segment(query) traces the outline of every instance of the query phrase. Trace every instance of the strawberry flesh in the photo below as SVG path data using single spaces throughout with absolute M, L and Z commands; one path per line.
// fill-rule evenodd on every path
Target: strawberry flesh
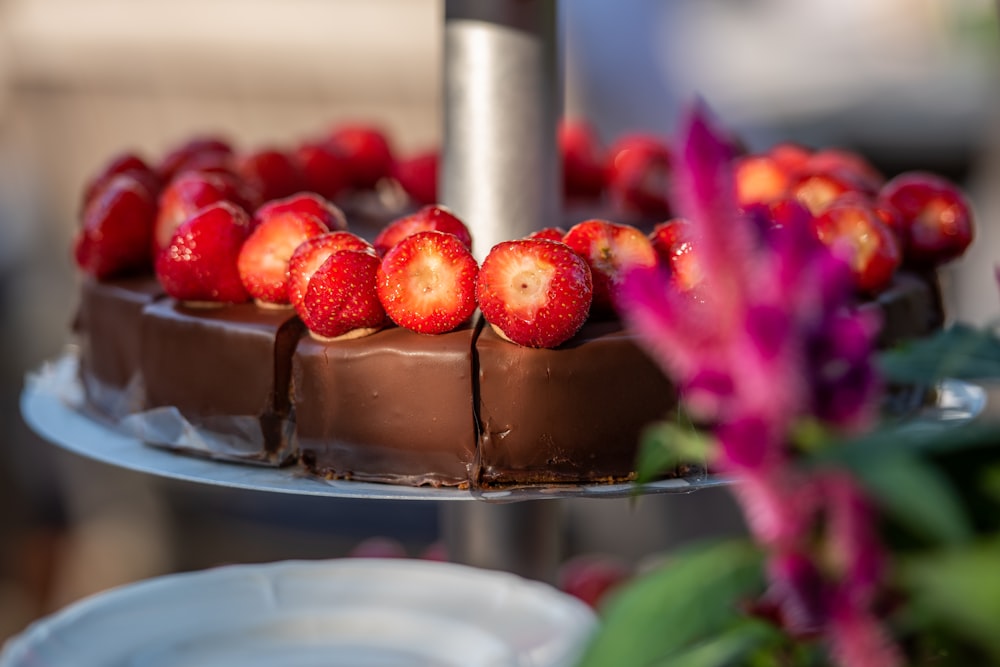
M 586 321 L 590 309 L 593 292 L 591 273 L 587 263 L 564 243 L 541 239 L 525 239 L 498 243 L 490 252 L 480 267 L 476 288 L 477 302 L 485 318 L 500 335 L 513 342 L 527 347 L 553 348 L 570 339 Z
M 238 260 L 239 273 L 246 289 L 259 304 L 285 305 L 290 303 L 289 286 L 289 261 L 295 250 L 308 239 L 330 231 L 321 220 L 312 215 L 294 212 L 286 212 L 269 217 L 254 228 L 241 249 Z
M 375 239 L 373 243 L 378 253 L 383 256 L 395 245 L 408 236 L 423 231 L 440 231 L 453 234 L 458 237 L 465 246 L 471 249 L 472 243 L 471 235 L 466 225 L 447 208 L 437 205 L 428 205 L 409 215 L 396 219 L 384 228 Z
M 319 266 L 333 253 L 342 250 L 354 250 L 375 253 L 374 248 L 364 239 L 346 231 L 332 231 L 309 238 L 298 246 L 289 260 L 289 300 L 293 307 L 298 308 L 305 296 L 309 281 Z
M 475 289 L 478 266 L 470 251 L 459 238 L 452 234 L 438 231 L 425 231 L 407 237 L 388 251 L 381 263 L 378 273 L 378 296 L 388 315 L 397 325 L 422 334 L 438 334 L 453 330 L 470 317 L 476 308 Z

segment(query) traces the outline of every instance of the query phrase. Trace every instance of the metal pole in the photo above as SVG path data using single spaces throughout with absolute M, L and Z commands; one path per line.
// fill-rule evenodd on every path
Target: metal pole
M 556 147 L 556 123 L 561 112 L 562 86 L 558 56 L 556 0 L 446 0 L 444 39 L 444 105 L 442 201 L 471 227 L 475 255 L 481 261 L 496 242 L 517 238 L 542 227 L 557 224 L 560 205 L 559 169 Z

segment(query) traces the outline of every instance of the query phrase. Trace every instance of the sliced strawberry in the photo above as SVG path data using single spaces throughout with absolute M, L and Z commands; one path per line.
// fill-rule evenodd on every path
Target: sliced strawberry
M 278 306 L 290 304 L 289 283 L 289 261 L 295 250 L 308 239 L 330 231 L 321 220 L 309 214 L 294 212 L 285 212 L 268 218 L 255 227 L 241 249 L 238 261 L 239 273 L 248 292 L 261 305 L 273 305 Z
M 936 266 L 952 260 L 962 255 L 974 239 L 974 227 L 972 210 L 964 195 L 957 185 L 940 176 L 923 172 L 907 172 L 897 176 L 887 183 L 879 194 L 877 202 L 898 212 L 900 219 L 900 229 L 907 261 L 915 264 Z
M 227 140 L 220 137 L 205 136 L 192 138 L 171 149 L 160 161 L 156 169 L 165 184 L 184 171 L 190 170 L 196 165 L 219 164 L 227 162 L 234 152 L 232 146 Z
M 745 206 L 755 203 L 769 203 L 785 196 L 791 183 L 791 174 L 779 161 L 768 155 L 748 155 L 736 159 L 734 165 L 734 176 L 737 192 L 737 200 L 740 206 Z
M 269 201 L 258 208 L 254 214 L 254 227 L 266 219 L 282 213 L 293 212 L 309 214 L 319 218 L 331 231 L 345 231 L 348 225 L 346 218 L 342 210 L 329 200 L 314 192 L 301 192 L 285 198 Z
M 261 201 L 268 201 L 292 195 L 304 189 L 304 178 L 298 164 L 285 152 L 275 148 L 263 148 L 249 153 L 238 155 L 235 160 L 236 171 L 246 182 L 258 192 Z
M 850 264 L 857 289 L 873 295 L 888 286 L 903 257 L 895 235 L 878 217 L 871 205 L 861 199 L 836 201 L 813 220 L 817 237 Z
M 406 237 L 421 231 L 440 231 L 453 234 L 459 238 L 465 246 L 471 249 L 472 241 L 470 232 L 464 223 L 445 207 L 438 205 L 430 205 L 422 208 L 414 213 L 395 220 L 385 227 L 375 239 L 373 244 L 379 254 L 383 255 L 396 244 Z
M 297 312 L 313 336 L 322 339 L 353 338 L 371 334 L 383 327 L 386 320 L 385 312 L 378 298 L 376 288 L 376 278 L 380 259 L 369 251 L 341 250 L 332 254 L 317 268 L 309 282 L 307 290 Z
M 179 226 L 167 247 L 156 259 L 156 274 L 165 292 L 177 300 L 191 302 L 240 303 L 251 298 L 242 283 L 237 266 L 238 254 L 249 232 L 250 218 L 243 209 L 226 202 L 220 202 L 204 208 Z
M 156 214 L 156 203 L 143 183 L 130 173 L 114 175 L 97 193 L 85 210 L 74 243 L 74 252 L 76 263 L 81 270 L 99 279 L 103 279 L 149 269 L 151 260 L 150 252 L 153 224 Z
M 436 334 L 451 331 L 470 317 L 476 308 L 475 290 L 478 265 L 467 246 L 453 234 L 436 231 L 425 231 L 407 237 L 391 248 L 384 257 L 379 268 L 377 288 L 379 297 L 388 316 L 398 325 L 419 333 Z
M 348 164 L 344 156 L 340 154 L 336 148 L 321 142 L 307 141 L 298 146 L 294 154 L 294 158 L 302 174 L 303 180 L 303 189 L 314 192 L 328 199 L 336 199 L 350 184 L 350 176 L 348 170 Z
M 336 148 L 346 161 L 351 186 L 357 189 L 372 189 L 379 180 L 392 176 L 394 157 L 386 134 L 376 127 L 364 125 L 345 124 L 334 129 L 329 136 L 329 143 Z
M 155 202 L 159 194 L 161 183 L 159 176 L 140 156 L 131 152 L 124 152 L 114 157 L 104 165 L 102 169 L 88 182 L 84 189 L 81 211 L 85 210 L 90 203 L 115 176 L 122 174 L 128 174 L 143 184 Z
M 565 118 L 561 121 L 558 127 L 557 141 L 562 165 L 563 196 L 567 200 L 576 200 L 591 201 L 601 198 L 606 182 L 604 150 L 593 127 L 585 120 Z
M 499 335 L 519 345 L 540 348 L 553 348 L 570 339 L 587 319 L 593 295 L 591 273 L 587 263 L 564 243 L 540 239 L 525 239 L 500 243 L 493 247 L 481 266 L 477 280 L 476 298 L 484 317 Z
M 251 210 L 252 198 L 243 184 L 233 176 L 218 173 L 184 172 L 178 176 L 165 187 L 159 198 L 159 208 L 155 223 L 153 245 L 154 256 L 169 244 L 174 232 L 179 225 L 203 207 L 222 201 L 228 201 L 247 210 Z
M 413 201 L 420 205 L 429 205 L 439 201 L 438 193 L 439 171 L 439 153 L 435 150 L 430 150 L 400 160 L 394 165 L 393 175 L 404 191 Z
M 635 227 L 602 220 L 592 219 L 574 225 L 565 235 L 563 241 L 587 262 L 593 275 L 593 312 L 597 315 L 609 315 L 615 312 L 616 293 L 620 282 L 626 272 L 633 267 L 651 267 L 657 264 L 657 256 L 648 237 Z
M 543 239 L 561 242 L 567 231 L 560 227 L 547 227 L 535 231 L 529 234 L 526 238 L 533 239 Z
M 684 218 L 675 218 L 654 227 L 649 236 L 652 245 L 657 254 L 660 264 L 669 270 L 672 285 L 681 292 L 687 292 L 702 284 L 704 276 L 694 248 L 693 233 L 690 223 Z
M 289 260 L 289 281 L 288 286 L 289 300 L 293 307 L 298 308 L 303 300 L 308 287 L 308 283 L 316 269 L 333 253 L 342 250 L 354 250 L 375 253 L 373 246 L 362 238 L 345 231 L 332 231 L 309 238 L 296 248 Z
M 642 134 L 630 134 L 619 139 L 609 148 L 607 170 L 608 190 L 617 209 L 627 215 L 637 215 L 661 220 L 670 217 L 671 207 L 669 197 L 671 189 L 672 161 L 670 150 L 666 142 L 654 136 Z

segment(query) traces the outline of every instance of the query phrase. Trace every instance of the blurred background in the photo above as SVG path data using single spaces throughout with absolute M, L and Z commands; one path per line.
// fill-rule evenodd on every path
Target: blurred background
M 223 134 L 240 147 L 293 143 L 343 121 L 360 120 L 382 126 L 400 154 L 435 146 L 440 142 L 443 0 L 0 0 L 0 624 L 0 639 L 79 597 L 139 578 L 221 564 L 344 555 L 368 538 L 390 536 L 416 556 L 439 543 L 439 509 L 431 503 L 360 502 L 214 489 L 151 478 L 80 459 L 38 440 L 20 420 L 18 402 L 25 374 L 62 351 L 75 307 L 75 276 L 69 253 L 83 183 L 114 153 L 130 148 L 153 158 L 195 134 Z M 670 135 L 685 101 L 698 94 L 755 150 L 780 140 L 860 149 L 888 175 L 913 167 L 939 171 L 967 186 L 979 217 L 979 237 L 971 252 L 944 275 L 950 317 L 983 322 L 1000 310 L 992 269 L 1000 253 L 996 224 L 1000 202 L 994 183 L 1000 178 L 996 4 L 987 0 L 654 0 L 562 0 L 561 5 L 566 113 L 591 119 L 605 142 L 635 128 Z M 687 496 L 564 503 L 563 527 L 567 553 L 607 553 L 637 565 L 693 538 L 742 530 L 725 491 L 706 491 Z

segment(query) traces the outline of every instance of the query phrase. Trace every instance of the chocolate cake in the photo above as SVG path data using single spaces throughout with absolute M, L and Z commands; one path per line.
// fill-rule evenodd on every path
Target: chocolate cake
M 250 304 L 194 309 L 158 295 L 148 279 L 85 283 L 80 306 L 80 328 L 90 326 L 81 349 L 81 374 L 85 386 L 133 387 L 133 410 L 175 410 L 198 429 L 244 440 L 244 459 L 291 464 L 293 452 L 306 471 L 320 476 L 411 485 L 493 487 L 512 485 L 622 481 L 631 478 L 640 432 L 649 423 L 668 416 L 677 403 L 674 387 L 617 321 L 588 321 L 577 335 L 556 349 L 530 349 L 504 340 L 479 318 L 446 335 L 422 335 L 395 326 L 356 340 L 322 341 L 310 336 L 292 310 L 266 309 Z M 900 271 L 890 288 L 863 308 L 876 308 L 884 315 L 883 344 L 893 344 L 934 331 L 942 322 L 939 292 L 933 277 Z M 143 392 L 135 389 L 137 378 L 142 378 Z M 94 401 L 103 395 L 87 393 Z

